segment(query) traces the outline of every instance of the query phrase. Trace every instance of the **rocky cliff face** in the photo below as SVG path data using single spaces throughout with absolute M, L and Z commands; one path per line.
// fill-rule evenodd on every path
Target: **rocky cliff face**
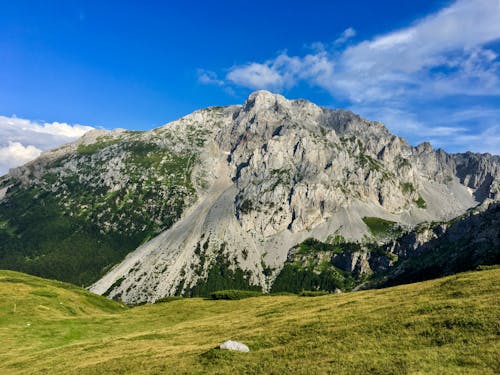
M 0 183 L 8 191 L 2 202 L 11 202 L 19 189 L 36 189 L 51 192 L 64 215 L 76 215 L 87 223 L 97 226 L 102 233 L 122 236 L 132 232 L 142 244 L 92 286 L 90 290 L 129 302 L 153 301 L 165 295 L 178 293 L 195 294 L 214 281 L 214 267 L 223 267 L 227 279 L 269 289 L 286 260 L 290 248 L 309 237 L 325 240 L 338 234 L 348 240 L 357 241 L 374 237 L 363 218 L 372 217 L 393 221 L 406 228 L 424 221 L 448 220 L 481 203 L 499 199 L 500 163 L 497 156 L 472 154 L 450 155 L 425 143 L 415 147 L 389 132 L 381 123 L 366 120 L 348 111 L 324 109 L 304 100 L 290 101 L 279 95 L 260 91 L 250 95 L 242 106 L 214 107 L 198 111 L 179 120 L 149 132 L 106 132 L 92 133 L 75 143 L 45 154 L 36 161 L 10 172 Z
M 379 285 L 385 286 L 420 281 L 474 269 L 481 265 L 492 265 L 500 263 L 500 203 L 492 203 L 486 208 L 473 209 L 460 217 L 444 223 L 422 223 L 411 232 L 383 246 L 384 252 L 397 255 L 399 262 L 380 279 L 366 286 Z
M 360 243 L 347 242 L 339 236 L 324 242 L 308 239 L 289 250 L 285 264 L 272 286 L 274 292 L 299 292 L 304 289 L 311 290 L 340 291 L 372 288 L 426 280 L 475 269 L 479 266 L 494 265 L 500 263 L 500 203 L 491 203 L 486 209 L 484 206 L 469 210 L 466 214 L 447 222 L 434 223 L 424 222 L 405 233 L 400 233 L 397 237 L 382 244 L 370 242 Z

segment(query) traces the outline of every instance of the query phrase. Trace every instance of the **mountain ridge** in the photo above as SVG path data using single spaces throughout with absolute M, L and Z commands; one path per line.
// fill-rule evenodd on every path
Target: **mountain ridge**
M 426 142 L 414 148 L 403 139 L 391 134 L 383 124 L 366 120 L 349 111 L 322 108 L 302 99 L 290 101 L 279 95 L 260 90 L 250 95 L 243 105 L 202 109 L 154 130 L 140 133 L 120 130 L 113 132 L 94 131 L 74 143 L 44 154 L 36 161 L 11 171 L 0 183 L 4 190 L 40 189 L 57 198 L 57 207 L 64 207 L 62 215 L 73 215 L 97 228 L 105 236 L 135 236 L 132 242 L 139 247 L 94 285 L 91 290 L 130 302 L 153 301 L 168 294 L 185 293 L 200 287 L 216 264 L 222 264 L 233 277 L 268 290 L 287 257 L 288 250 L 308 237 L 325 240 L 330 236 L 340 235 L 349 240 L 359 241 L 371 236 L 363 217 L 375 217 L 411 227 L 422 221 L 450 220 L 474 206 L 498 200 L 500 188 L 499 157 L 486 154 L 447 154 L 441 150 L 435 150 Z M 80 185 L 90 192 L 78 191 Z

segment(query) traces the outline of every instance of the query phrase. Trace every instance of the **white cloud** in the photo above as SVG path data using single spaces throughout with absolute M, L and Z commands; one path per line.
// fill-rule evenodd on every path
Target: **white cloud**
M 459 133 L 452 137 L 442 137 L 430 138 L 429 140 L 434 146 L 453 150 L 456 148 L 460 149 L 463 144 L 467 145 L 468 149 L 477 150 L 482 150 L 480 151 L 498 155 L 500 154 L 500 130 L 498 126 L 492 126 L 478 133 L 473 134 L 471 133 Z
M 499 71 L 500 67 L 497 54 L 484 46 L 500 38 L 500 2 L 490 0 L 461 0 L 438 12 L 422 19 L 409 27 L 376 37 L 346 48 L 340 52 L 327 53 L 323 48 L 316 48 L 315 53 L 302 56 L 290 56 L 285 52 L 264 63 L 253 62 L 232 68 L 225 78 L 228 82 L 253 89 L 272 89 L 280 91 L 305 81 L 326 89 L 334 95 L 347 98 L 355 102 L 378 101 L 385 99 L 399 98 L 403 95 L 426 95 L 430 93 L 437 95 L 459 94 L 478 95 L 500 93 Z M 334 43 L 342 43 L 356 34 L 355 30 L 349 27 Z
M 465 94 L 472 95 L 491 94 L 493 90 L 498 92 L 498 64 L 495 64 L 496 54 L 484 46 L 488 43 L 500 38 L 500 6 L 497 1 L 485 0 L 459 1 L 444 9 L 419 21 L 410 27 L 377 37 L 347 48 L 340 56 L 337 62 L 337 73 L 338 81 L 333 80 L 325 87 L 331 92 L 344 95 L 356 102 L 377 101 L 382 98 L 389 99 L 403 95 L 431 95 Z
M 198 69 L 198 81 L 203 84 L 211 84 L 219 86 L 223 86 L 224 85 L 224 81 L 219 79 L 218 78 L 216 73 L 212 71 L 202 69 Z
M 401 109 L 383 107 L 361 106 L 353 106 L 351 110 L 364 116 L 387 124 L 391 131 L 407 139 L 411 139 L 417 144 L 425 141 L 430 143 L 436 148 L 442 148 L 450 152 L 462 152 L 468 150 L 479 152 L 487 152 L 500 155 L 500 127 L 497 122 L 500 117 L 500 110 L 476 108 L 451 113 L 445 109 L 432 111 L 418 115 Z M 477 125 L 471 128 L 471 123 Z
M 247 65 L 234 67 L 226 76 L 227 80 L 237 85 L 255 89 L 281 90 L 292 87 L 298 82 L 302 80 L 321 86 L 323 81 L 332 79 L 334 64 L 328 60 L 327 52 L 322 51 L 313 54 L 309 54 L 303 57 L 291 57 L 286 52 L 282 52 L 273 60 L 262 63 L 252 63 Z
M 285 82 L 285 77 L 282 76 L 271 63 L 266 63 L 262 64 L 256 63 L 250 63 L 250 64 L 233 68 L 228 74 L 226 79 L 237 85 L 257 89 L 263 88 L 268 89 L 281 89 Z
M 500 97 L 500 63 L 498 45 L 492 44 L 500 39 L 500 0 L 458 0 L 445 8 L 419 20 L 407 27 L 347 46 L 342 44 L 357 34 L 353 28 L 346 29 L 327 50 L 328 43 L 318 43 L 311 45 L 312 52 L 302 55 L 292 56 L 285 52 L 279 53 L 275 58 L 262 62 L 252 62 L 231 68 L 225 78 L 225 83 L 254 89 L 287 90 L 302 82 L 324 89 L 337 99 L 347 100 L 351 105 L 398 110 L 405 114 L 418 113 L 422 107 L 436 106 L 436 101 L 459 96 L 470 98 Z M 428 132 L 425 136 L 432 137 L 437 133 L 452 133 L 464 142 L 469 138 L 457 136 L 472 128 L 451 122 L 435 127 L 427 123 L 423 130 Z M 492 128 L 499 127 L 498 117 Z M 491 150 L 492 145 L 478 150 Z M 425 123 L 419 118 L 419 126 Z M 498 132 L 493 132 L 493 137 L 498 136 Z
M 356 35 L 356 32 L 354 28 L 350 27 L 346 29 L 341 33 L 341 34 L 334 42 L 334 44 L 342 44 L 346 42 L 348 40 L 352 38 Z
M 21 165 L 37 157 L 41 154 L 42 150 L 39 149 L 31 145 L 25 146 L 18 142 L 13 142 L 9 141 L 6 147 L 0 147 L 0 176 L 7 172 L 9 167 Z
M 15 167 L 23 164 L 37 157 L 43 151 L 60 146 L 65 143 L 71 142 L 81 136 L 88 131 L 94 129 L 93 127 L 77 124 L 71 124 L 56 122 L 48 123 L 19 118 L 15 116 L 10 117 L 0 116 L 0 175 L 7 173 L 9 168 Z

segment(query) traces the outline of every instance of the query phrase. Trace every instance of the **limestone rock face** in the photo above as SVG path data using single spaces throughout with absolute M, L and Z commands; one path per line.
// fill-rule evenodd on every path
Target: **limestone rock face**
M 101 186 L 106 195 L 129 189 L 128 201 L 119 201 L 120 205 L 135 205 L 134 194 L 142 187 L 154 188 L 156 200 L 143 199 L 140 207 L 160 228 L 165 227 L 166 212 L 177 201 L 179 217 L 171 215 L 173 225 L 139 247 L 91 287 L 92 291 L 128 302 L 151 302 L 166 295 L 187 294 L 206 279 L 212 266 L 221 260 L 233 271 L 241 269 L 247 282 L 268 290 L 287 257 L 290 248 L 309 237 L 325 240 L 335 234 L 354 241 L 372 236 L 362 217 L 379 217 L 411 227 L 421 222 L 448 220 L 483 202 L 500 199 L 500 161 L 498 156 L 473 154 L 448 154 L 425 143 L 413 148 L 403 139 L 391 134 L 383 124 L 367 120 L 349 111 L 325 109 L 305 100 L 288 100 L 282 96 L 265 91 L 259 91 L 250 95 L 243 105 L 206 108 L 152 131 L 137 134 L 130 132 L 93 132 L 74 143 L 44 154 L 34 162 L 10 172 L 12 178 L 26 185 L 40 184 L 60 195 L 64 204 L 71 205 L 75 200 L 65 200 L 64 184 L 43 185 L 43 179 L 53 168 L 54 160 L 65 160 L 56 167 L 60 176 L 90 165 L 80 183 Z M 162 149 L 157 169 L 148 168 L 152 155 L 141 143 Z M 344 262 L 368 272 L 367 260 L 360 255 Z M 120 223 L 92 218 L 100 223 L 102 230 L 120 229 Z M 77 153 L 100 143 L 102 150 L 84 158 Z M 128 231 L 135 224 L 125 216 L 119 220 Z M 130 165 L 130 159 L 135 160 L 138 152 L 148 160 Z
M 197 269 L 200 265 L 194 249 L 208 242 L 205 256 L 215 258 L 222 245 L 228 259 L 236 259 L 231 264 L 249 272 L 249 282 L 258 284 L 268 291 L 274 276 L 263 275 L 265 265 L 278 272 L 292 246 L 310 236 L 323 240 L 335 232 L 350 240 L 359 240 L 371 234 L 361 219 L 365 216 L 381 217 L 411 226 L 426 220 L 449 220 L 486 199 L 498 199 L 499 157 L 473 154 L 448 155 L 441 150 L 435 151 L 428 142 L 412 148 L 405 140 L 391 134 L 383 124 L 366 120 L 348 111 L 324 109 L 304 100 L 289 101 L 282 96 L 259 90 L 249 96 L 243 105 L 224 109 L 199 111 L 168 126 L 181 128 L 181 123 L 204 127 L 209 133 L 207 144 L 211 144 L 210 162 L 200 164 L 200 170 L 212 171 L 215 164 L 220 165 L 210 174 L 226 181 L 215 189 L 216 178 L 212 177 L 206 195 L 201 194 L 193 209 L 198 217 L 185 216 L 178 225 L 193 230 L 183 241 L 172 243 L 172 238 L 177 238 L 176 226 L 139 248 L 133 262 L 127 259 L 91 288 L 102 294 L 121 276 L 126 281 L 110 293 L 127 301 L 143 300 L 143 289 L 150 289 L 149 301 L 176 292 L 183 292 L 203 278 L 209 268 Z M 370 273 L 368 262 L 364 254 L 354 254 L 349 268 L 357 267 L 364 273 Z M 165 268 L 167 272 L 147 282 L 135 275 L 156 273 Z M 211 206 L 201 209 L 208 201 L 213 202 Z M 212 120 L 216 112 L 219 119 Z

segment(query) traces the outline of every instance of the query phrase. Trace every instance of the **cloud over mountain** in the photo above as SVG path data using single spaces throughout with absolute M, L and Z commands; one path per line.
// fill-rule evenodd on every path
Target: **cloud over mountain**
M 95 128 L 78 124 L 71 124 L 56 122 L 51 123 L 34 121 L 13 116 L 12 117 L 0 116 L 0 175 L 6 174 L 9 168 L 15 167 L 23 164 L 39 156 L 41 152 L 75 140 L 86 132 Z
M 445 126 L 456 129 L 451 132 L 461 137 L 437 142 L 452 149 L 461 141 L 467 141 L 473 133 L 489 133 L 496 138 L 484 149 L 479 143 L 476 151 L 500 152 L 498 135 L 499 115 L 487 119 L 487 124 L 480 123 L 478 117 L 469 119 L 469 124 L 438 118 L 436 114 L 443 108 L 450 108 L 449 115 L 454 113 L 453 102 L 461 99 L 462 107 L 491 113 L 500 99 L 500 65 L 498 45 L 494 43 L 500 39 L 500 2 L 491 0 L 459 0 L 436 12 L 417 20 L 407 27 L 374 37 L 368 40 L 355 40 L 357 32 L 349 27 L 332 43 L 316 43 L 313 51 L 303 55 L 291 55 L 285 51 L 263 62 L 254 61 L 231 67 L 225 77 L 225 84 L 256 89 L 268 89 L 276 91 L 286 91 L 302 83 L 325 90 L 334 98 L 351 103 L 351 107 L 362 114 L 383 121 L 395 119 L 381 114 L 383 110 L 400 113 L 402 122 L 418 113 L 419 122 L 423 124 L 421 135 L 427 140 L 432 138 L 434 131 L 425 132 L 429 129 Z M 402 135 L 411 136 L 414 129 L 399 130 Z M 387 123 L 393 130 L 398 126 L 398 122 Z M 492 105 L 484 97 L 492 98 L 497 102 Z M 467 142 L 458 146 L 467 149 Z M 479 124 L 480 128 L 470 128 Z

